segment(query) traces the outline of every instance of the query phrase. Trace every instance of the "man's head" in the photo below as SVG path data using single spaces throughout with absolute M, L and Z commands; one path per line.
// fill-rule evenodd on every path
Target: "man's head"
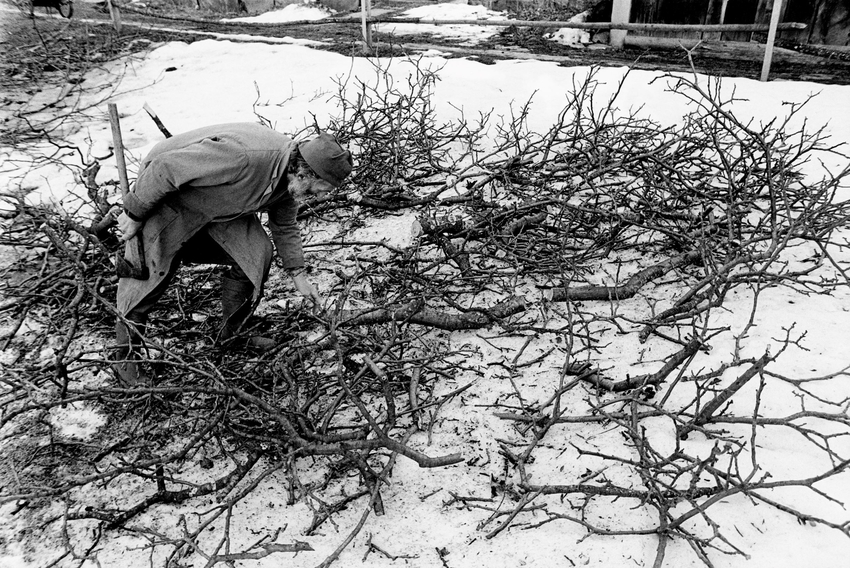
M 351 153 L 342 147 L 332 135 L 322 132 L 316 137 L 299 145 L 299 151 L 307 163 L 318 176 L 329 183 L 334 187 L 339 187 L 352 170 L 352 160 Z
M 342 184 L 351 172 L 352 165 L 351 152 L 341 147 L 334 137 L 322 131 L 316 138 L 299 144 L 291 159 L 288 175 L 289 193 L 298 201 L 302 202 L 311 197 L 321 197 Z
M 341 185 L 352 169 L 352 160 L 350 152 L 341 147 L 334 137 L 324 132 L 315 138 L 300 144 L 290 165 L 288 177 L 289 192 L 298 201 L 303 201 L 312 196 L 320 197 Z
M 328 182 L 318 177 L 318 176 L 300 155 L 295 155 L 291 160 L 286 174 L 287 182 L 287 189 L 290 194 L 298 203 L 302 203 L 311 198 L 316 197 L 323 197 L 333 190 L 333 186 Z

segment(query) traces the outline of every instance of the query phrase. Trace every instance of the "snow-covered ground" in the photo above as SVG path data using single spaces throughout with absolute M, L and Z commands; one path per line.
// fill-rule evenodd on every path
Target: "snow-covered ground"
M 439 25 L 423 24 L 400 24 L 379 24 L 375 26 L 375 30 L 384 33 L 399 36 L 414 34 L 429 34 L 442 37 L 462 40 L 468 44 L 473 44 L 496 34 L 504 28 L 495 26 L 456 24 Z M 508 20 L 506 13 L 491 10 L 481 5 L 469 5 L 461 1 L 454 3 L 429 5 L 416 7 L 399 14 L 399 17 L 419 18 L 423 20 Z
M 111 63 L 89 73 L 79 88 L 81 99 L 72 94 L 56 102 L 58 92 L 44 90 L 25 103 L 29 109 L 45 108 L 34 117 L 60 112 L 74 105 L 87 110 L 65 135 L 90 157 L 108 156 L 112 140 L 105 105 L 112 101 L 119 107 L 131 178 L 138 160 L 163 138 L 142 107 L 147 102 L 174 133 L 216 123 L 266 119 L 280 132 L 297 132 L 315 121 L 322 124 L 337 111 L 331 100 L 339 82 L 374 78 L 376 64 L 403 82 L 414 67 L 406 60 L 352 58 L 304 46 L 207 40 L 188 44 L 176 42 L 157 46 L 148 53 Z M 387 515 L 371 517 L 363 531 L 342 555 L 337 566 L 431 566 L 507 568 L 521 566 L 651 566 L 658 541 L 652 536 L 588 536 L 580 526 L 562 521 L 531 530 L 513 528 L 494 538 L 484 538 L 494 526 L 479 527 L 490 514 L 480 509 L 442 505 L 450 500 L 448 492 L 489 497 L 496 449 L 490 467 L 455 466 L 427 471 L 400 457 L 384 499 Z M 567 89 L 583 80 L 591 70 L 528 60 L 498 61 L 491 65 L 428 54 L 418 64 L 440 70 L 434 100 L 441 119 L 481 113 L 509 116 L 512 108 L 531 99 L 530 127 L 547 129 L 564 105 Z M 806 524 L 766 506 L 754 506 L 741 496 L 717 505 L 730 536 L 749 556 L 717 556 L 714 566 L 792 568 L 803 566 L 839 568 L 848 566 L 850 539 L 836 530 Z M 787 375 L 814 376 L 837 372 L 850 365 L 850 294 L 845 287 L 831 296 L 799 299 L 784 289 L 764 295 L 760 318 L 747 343 L 750 356 L 775 346 L 783 328 L 794 322 L 796 332 L 807 332 L 806 351 L 797 349 L 779 364 Z M 811 128 L 824 126 L 833 143 L 850 143 L 850 86 L 725 79 L 722 87 L 739 98 L 731 108 L 740 118 L 764 123 L 787 113 L 787 104 L 816 96 L 797 117 Z M 444 410 L 445 428 L 434 433 L 433 447 L 421 446 L 434 454 L 469 451 L 483 462 L 494 447 L 488 440 L 511 437 L 510 425 L 493 417 L 488 408 L 507 381 L 489 370 L 483 376 L 457 377 L 457 383 L 443 386 L 443 393 L 472 380 L 465 407 L 458 400 Z M 264 529 L 287 525 L 286 536 L 309 542 L 316 552 L 271 556 L 256 566 L 313 566 L 326 557 L 358 521 L 360 508 L 340 513 L 322 533 L 308 538 L 299 535 L 312 516 L 306 504 L 272 507 L 282 496 L 272 477 L 240 509 L 243 524 Z M 618 100 L 621 112 L 634 111 L 663 125 L 676 124 L 687 110 L 686 100 L 668 90 L 668 81 L 656 72 L 634 71 L 629 74 Z M 78 186 L 65 168 L 36 168 L 22 179 L 14 165 L 23 156 L 15 149 L 4 148 L 1 175 L 34 190 L 30 198 L 51 200 L 70 210 L 76 209 L 71 191 Z M 103 566 L 144 566 L 148 552 L 129 539 L 110 541 L 99 556 Z M 515 356 L 518 345 L 503 342 L 497 348 L 474 333 L 456 333 L 451 340 L 455 345 L 470 344 L 485 363 Z M 807 454 L 798 454 L 790 437 L 763 450 L 769 460 L 791 475 L 806 469 Z M 364 228 L 364 236 L 394 235 L 393 246 L 405 246 L 415 229 L 411 215 L 385 218 L 383 227 Z M 80 408 L 70 407 L 51 417 L 58 423 L 68 422 L 68 435 L 83 438 L 103 424 L 95 417 L 81 415 Z M 592 513 L 614 525 L 627 518 L 629 526 L 656 522 L 626 501 Z M 795 505 L 838 522 L 846 522 L 850 515 L 839 503 L 812 503 L 808 494 L 789 498 Z M 624 375 L 642 347 L 636 343 L 609 350 L 602 364 Z M 598 72 L 596 98 L 603 103 L 616 90 L 627 69 L 605 67 Z M 682 568 L 701 565 L 684 542 L 671 543 L 664 566 Z M 750 312 L 746 297 L 732 301 L 726 323 L 740 330 Z M 850 476 L 846 472 L 823 487 L 840 502 L 850 502 Z M 11 546 L 0 567 L 43 566 L 55 556 L 50 550 L 27 565 Z M 557 378 L 558 368 L 535 366 L 522 381 L 525 387 Z M 792 391 L 769 399 L 774 414 L 793 413 L 798 407 Z M 847 166 L 845 158 L 824 154 L 822 163 L 810 163 L 810 175 Z M 429 6 L 420 17 L 460 18 L 458 4 Z M 0 508 L 0 539 L 12 540 L 15 521 L 8 508 Z M 553 457 L 547 466 L 569 470 L 577 455 L 573 450 Z M 734 346 L 721 343 L 703 363 L 721 362 Z M 394 561 L 372 551 L 364 560 L 368 539 L 393 555 L 407 555 Z M 653 427 L 662 443 L 673 443 L 668 424 L 658 423 Z M 561 425 L 549 434 L 565 444 L 575 430 Z M 846 375 L 831 387 L 835 398 L 850 391 Z M 112 160 L 105 160 L 99 179 L 117 179 Z M 307 19 L 303 11 L 290 8 L 283 18 Z M 495 14 L 463 11 L 476 17 L 499 17 Z M 618 441 L 599 439 L 602 449 Z M 245 542 L 257 539 L 245 530 Z M 539 471 L 541 481 L 552 472 Z M 394 33 L 407 31 L 396 25 Z M 850 198 L 847 187 L 841 197 Z
M 235 18 L 226 18 L 221 21 L 255 23 L 267 23 L 284 22 L 320 20 L 334 15 L 333 11 L 320 5 L 314 4 L 290 4 L 281 9 L 265 12 L 255 16 L 251 16 Z

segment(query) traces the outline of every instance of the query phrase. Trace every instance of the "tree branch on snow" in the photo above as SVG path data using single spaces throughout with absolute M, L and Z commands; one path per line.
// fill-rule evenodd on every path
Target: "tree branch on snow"
M 110 258 L 115 244 L 86 231 L 86 211 L 103 216 L 110 207 L 95 164 L 74 163 L 87 205 L 71 211 L 26 202 L 23 189 L 4 196 L 14 214 L 3 221 L 2 244 L 21 250 L 21 259 L 3 268 L 1 312 L 13 323 L 4 331 L 3 347 L 20 351 L 0 381 L 0 425 L 14 463 L 0 493 L 0 502 L 61 498 L 73 503 L 62 523 L 98 519 L 105 538 L 114 526 L 149 539 L 151 549 L 168 548 L 172 566 L 189 550 L 213 564 L 306 550 L 301 542 L 278 543 L 276 533 L 241 551 L 229 548 L 235 505 L 278 471 L 287 471 L 290 500 L 336 495 L 316 512 L 312 530 L 361 497 L 371 496 L 358 522 L 325 565 L 333 562 L 384 503 L 380 491 L 398 454 L 428 468 L 465 461 L 461 452 L 432 457 L 419 448 L 415 433 L 439 436 L 436 414 L 473 383 L 437 396 L 440 380 L 481 373 L 464 347 L 453 347 L 443 333 L 488 329 L 527 336 L 513 360 L 499 361 L 520 404 L 496 415 L 517 423 L 520 451 L 501 445 L 506 474 L 500 490 L 518 496 L 518 503 L 490 511 L 490 519 L 503 518 L 487 537 L 495 538 L 531 510 L 580 524 L 593 534 L 659 537 L 654 564 L 662 564 L 669 537 L 683 538 L 707 566 L 715 549 L 740 555 L 713 514 L 713 504 L 736 495 L 751 497 L 786 513 L 847 533 L 847 525 L 811 516 L 759 492 L 799 486 L 829 500 L 814 484 L 847 471 L 847 458 L 832 441 L 850 435 L 845 402 L 811 392 L 807 380 L 784 377 L 768 367 L 778 355 L 743 358 L 762 292 L 779 285 L 808 294 L 827 294 L 846 283 L 846 272 L 832 251 L 847 249 L 840 237 L 850 218 L 850 204 L 833 199 L 850 172 L 839 172 L 820 181 L 802 180 L 800 167 L 819 152 L 839 153 L 822 132 L 793 128 L 794 105 L 787 118 L 763 126 L 742 122 L 727 108 L 730 101 L 693 79 L 676 77 L 670 86 L 694 104 L 680 124 L 663 127 L 634 113 L 616 113 L 616 94 L 602 105 L 594 98 L 595 76 L 574 87 L 554 125 L 540 133 L 528 127 L 530 101 L 503 117 L 483 116 L 439 122 L 431 99 L 438 72 L 413 59 L 408 82 L 397 82 L 376 62 L 375 77 L 340 82 L 339 115 L 328 126 L 356 153 L 358 198 L 332 196 L 301 211 L 305 224 L 336 222 L 339 236 L 362 225 L 364 215 L 408 214 L 423 229 L 406 245 L 332 238 L 314 245 L 329 256 L 316 262 L 338 299 L 335 311 L 317 317 L 300 310 L 268 310 L 244 332 L 270 335 L 277 346 L 267 351 L 252 350 L 246 338 L 239 348 L 221 354 L 209 344 L 219 313 L 206 284 L 217 270 L 204 268 L 182 277 L 164 301 L 168 317 L 146 334 L 147 364 L 162 378 L 154 387 L 115 388 L 101 374 L 110 364 L 102 345 L 113 327 L 115 277 Z M 779 427 L 792 430 L 831 465 L 813 477 L 771 481 L 761 475 L 755 440 Z M 531 483 L 528 469 L 544 442 L 627 469 L 629 483 L 613 482 L 599 468 L 586 479 L 569 478 Z M 102 405 L 117 424 L 87 446 L 60 443 L 45 418 L 52 410 L 82 403 Z M 611 336 L 678 346 L 650 373 L 612 380 L 604 343 Z M 730 332 L 715 322 L 736 292 L 753 295 L 750 322 L 738 336 L 732 360 L 703 371 L 702 356 Z M 167 535 L 138 522 L 142 510 L 215 493 L 223 502 L 191 522 L 184 517 Z M 618 530 L 588 517 L 588 502 L 626 498 L 657 513 L 656 525 Z M 97 502 L 78 502 L 76 489 L 133 480 L 155 489 L 149 497 L 110 509 Z M 620 454 L 564 445 L 560 430 L 578 426 L 613 430 L 624 439 Z M 769 378 L 798 389 L 802 410 L 768 418 L 757 412 Z M 647 423 L 664 419 L 683 435 L 712 437 L 715 445 L 709 456 L 698 457 L 688 441 L 672 435 L 673 452 L 659 452 Z M 522 377 L 556 358 L 561 371 L 541 403 L 525 392 Z M 231 472 L 196 484 L 185 475 L 202 455 L 232 462 Z M 552 496 L 581 495 L 581 515 L 558 511 Z M 294 465 L 305 459 L 323 474 L 303 484 Z M 524 349 L 554 335 L 564 344 L 529 355 Z M 57 163 L 66 150 L 85 155 L 56 138 L 47 161 Z M 739 415 L 737 409 L 759 376 L 755 407 Z M 819 251 L 811 264 L 793 258 L 797 245 Z M 68 470 L 55 478 L 45 474 L 55 460 L 64 460 Z M 809 410 L 808 400 L 832 404 L 841 412 Z M 727 370 L 746 366 L 736 379 L 718 386 Z M 32 129 L 35 140 L 55 136 L 46 129 Z M 150 448 L 167 443 L 172 451 L 151 455 Z M 532 296 L 529 290 L 548 290 L 549 297 Z M 847 369 L 817 380 L 841 378 Z M 798 344 L 786 336 L 782 350 Z

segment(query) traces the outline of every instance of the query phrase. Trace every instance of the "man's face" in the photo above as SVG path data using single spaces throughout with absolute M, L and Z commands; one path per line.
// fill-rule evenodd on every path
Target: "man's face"
M 297 203 L 302 203 L 310 199 L 324 197 L 333 190 L 333 186 L 328 182 L 322 179 L 306 173 L 300 172 L 297 174 L 289 174 L 288 178 L 288 190 Z

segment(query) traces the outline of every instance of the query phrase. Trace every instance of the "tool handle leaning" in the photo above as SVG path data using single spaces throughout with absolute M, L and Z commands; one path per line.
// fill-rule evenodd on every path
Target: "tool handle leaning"
M 126 243 L 125 257 L 129 264 L 129 271 L 126 266 L 118 260 L 119 276 L 128 277 L 144 280 L 148 278 L 148 271 L 145 260 L 142 235 L 141 231 Z M 113 139 L 113 145 L 119 177 L 119 183 L 123 200 L 129 192 L 129 183 L 126 166 L 124 150 L 117 107 L 114 103 L 108 103 L 109 116 Z
M 113 139 L 113 147 L 116 158 L 116 162 L 118 170 L 120 187 L 122 194 L 122 198 L 126 196 L 129 191 L 129 183 L 127 174 L 123 143 L 117 107 L 115 103 L 108 103 L 109 116 Z

